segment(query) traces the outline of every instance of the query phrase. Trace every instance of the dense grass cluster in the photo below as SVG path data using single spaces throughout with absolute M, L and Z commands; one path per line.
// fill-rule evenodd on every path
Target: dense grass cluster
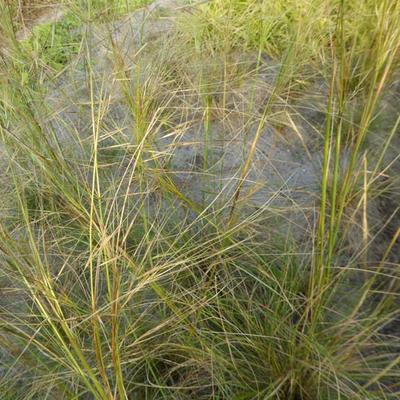
M 215 0 L 207 2 L 182 1 L 60 0 L 65 11 L 62 20 L 32 27 L 30 36 L 18 40 L 24 7 L 0 0 L 0 292 L 0 398 L 5 400 L 50 399 L 142 400 L 146 399 L 309 400 L 399 399 L 400 393 L 399 277 L 400 197 L 399 122 L 400 2 L 389 0 Z M 302 201 L 288 190 L 289 180 L 283 177 L 279 187 L 255 179 L 267 157 L 259 149 L 267 134 L 274 136 L 271 145 L 314 163 L 318 172 L 318 190 Z M 199 149 L 186 169 L 181 162 L 192 149 Z M 227 164 L 240 163 L 229 178 L 225 173 Z M 278 157 L 267 168 L 277 169 Z M 263 201 L 253 200 L 261 192 Z

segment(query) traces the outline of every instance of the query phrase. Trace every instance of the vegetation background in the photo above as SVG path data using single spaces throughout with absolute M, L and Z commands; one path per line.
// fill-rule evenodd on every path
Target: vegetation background
M 400 217 L 399 63 L 400 59 L 400 1 L 389 0 L 156 0 L 92 0 L 34 1 L 0 0 L 0 291 L 0 398 L 5 400 L 50 399 L 126 399 L 333 400 L 400 399 L 399 309 Z

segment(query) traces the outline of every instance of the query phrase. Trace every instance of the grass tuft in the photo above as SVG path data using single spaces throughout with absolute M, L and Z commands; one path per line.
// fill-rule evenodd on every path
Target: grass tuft
M 398 88 L 400 35 L 400 3 L 387 0 L 228 1 L 194 2 L 186 1 L 66 0 L 59 4 L 66 10 L 58 21 L 42 20 L 24 3 L 16 4 L 0 0 L 0 187 L 0 292 L 0 397 L 5 400 L 46 399 L 140 400 L 144 399 L 327 400 L 399 399 L 400 394 L 399 319 L 400 189 Z M 28 14 L 32 35 L 21 39 L 20 33 Z

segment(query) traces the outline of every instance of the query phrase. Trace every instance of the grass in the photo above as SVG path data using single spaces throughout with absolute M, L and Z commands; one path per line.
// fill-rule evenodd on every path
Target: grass
M 0 385 L 2 399 L 229 399 L 332 400 L 398 399 L 400 395 L 399 316 L 399 133 L 398 93 L 400 30 L 400 4 L 389 0 L 225 1 L 163 7 L 142 21 L 129 15 L 145 15 L 144 2 L 64 0 L 67 12 L 61 21 L 36 26 L 31 37 L 23 41 L 16 39 L 20 24 L 14 4 L 0 0 L 0 111 L 1 166 L 0 245 Z M 309 179 L 301 190 L 292 186 L 292 177 L 297 173 L 296 156 L 304 175 L 311 164 L 316 170 L 317 186 Z
M 51 68 L 56 71 L 61 71 L 69 60 L 74 56 L 78 54 L 80 49 L 81 35 L 79 31 L 80 21 L 75 17 L 73 13 L 69 13 L 63 17 L 62 21 L 55 23 L 49 23 L 36 26 L 33 29 L 32 35 L 26 39 L 22 41 L 22 46 L 25 47 L 24 51 L 33 53 L 35 58 L 39 59 L 47 68 Z

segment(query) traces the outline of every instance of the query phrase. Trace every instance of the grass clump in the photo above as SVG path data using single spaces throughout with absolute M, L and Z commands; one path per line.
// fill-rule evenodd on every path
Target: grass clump
M 103 13 L 105 12 L 115 16 L 119 16 L 133 11 L 138 8 L 143 7 L 151 2 L 148 0 L 119 0 L 115 1 L 105 0 L 95 0 L 91 2 L 93 7 L 97 12 Z
M 98 2 L 69 2 L 70 9 L 59 23 L 37 26 L 30 40 L 20 42 L 16 37 L 16 23 L 5 2 L 1 2 L 1 33 L 5 40 L 0 49 L 0 144 L 3 190 L 0 211 L 0 286 L 5 295 L 0 302 L 0 390 L 4 399 L 227 399 L 332 400 L 398 399 L 400 370 L 398 318 L 399 271 L 398 140 L 399 115 L 385 114 L 385 100 L 396 110 L 400 33 L 400 6 L 390 1 L 345 3 L 340 1 L 217 1 L 196 5 L 185 2 L 160 2 L 153 13 L 143 9 L 125 19 L 119 18 L 121 8 L 140 5 L 109 0 Z

